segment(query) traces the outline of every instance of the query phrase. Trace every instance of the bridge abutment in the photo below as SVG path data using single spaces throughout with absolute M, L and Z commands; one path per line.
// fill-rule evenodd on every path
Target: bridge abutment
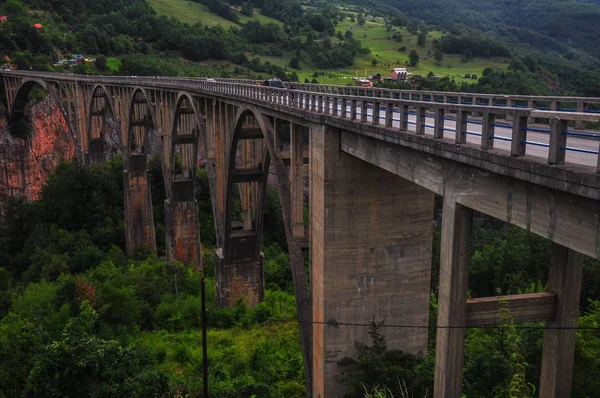
M 147 156 L 143 154 L 130 155 L 128 170 L 124 171 L 125 222 L 126 240 L 126 250 L 128 255 L 132 255 L 137 248 L 145 248 L 152 252 L 156 252 L 156 240 L 153 210 L 150 187 L 148 183 L 148 179 L 146 166 L 147 162 Z
M 380 329 L 390 349 L 400 349 L 413 353 L 424 352 L 427 346 L 433 226 L 433 193 L 415 184 L 340 151 L 341 137 L 340 130 L 324 126 L 321 131 L 312 132 L 310 145 L 311 235 L 313 332 L 313 397 L 341 397 L 343 392 L 336 378 L 339 374 L 338 361 L 347 356 L 354 356 L 354 342 L 371 343 L 367 327 L 346 325 L 342 323 L 367 324 L 374 319 L 390 324 L 416 325 L 424 328 L 388 328 Z
M 197 202 L 194 196 L 193 181 L 189 180 L 183 180 L 179 181 L 174 181 L 173 186 L 172 199 L 165 200 L 165 215 L 166 247 L 167 261 L 175 260 L 190 265 L 197 270 L 201 265 L 201 259 L 200 236 L 198 220 L 198 207 Z

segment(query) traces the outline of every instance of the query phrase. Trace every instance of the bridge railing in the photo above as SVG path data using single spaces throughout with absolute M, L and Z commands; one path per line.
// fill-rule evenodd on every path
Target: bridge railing
M 371 89 L 357 93 L 374 95 L 354 95 L 353 87 L 311 85 L 307 87 L 337 87 L 344 90 L 315 91 L 305 90 L 291 90 L 222 81 L 209 82 L 204 79 L 186 79 L 149 77 L 89 76 L 43 73 L 20 73 L 25 75 L 48 76 L 54 79 L 111 84 L 126 84 L 214 92 L 327 115 L 378 126 L 391 130 L 411 132 L 438 140 L 453 140 L 456 144 L 477 145 L 483 150 L 504 150 L 517 157 L 527 154 L 543 158 L 550 164 L 559 165 L 565 162 L 595 167 L 600 173 L 598 158 L 598 143 L 600 132 L 575 131 L 572 127 L 581 122 L 596 122 L 600 120 L 600 112 L 579 112 L 561 109 L 557 104 L 574 100 L 569 97 L 536 97 L 540 101 L 550 101 L 550 110 L 533 108 L 519 105 L 503 106 L 496 97 L 502 97 L 506 104 L 507 96 L 488 96 L 484 102 L 479 95 L 466 102 L 463 96 L 454 101 L 461 93 L 410 92 L 399 95 L 394 90 Z M 600 102 L 600 98 L 587 98 L 592 103 Z M 513 96 L 513 98 L 529 98 L 521 96 Z
M 544 96 L 522 95 L 486 94 L 478 93 L 430 91 L 393 89 L 373 87 L 369 88 L 352 86 L 304 83 L 288 83 L 293 85 L 297 90 L 328 94 L 335 94 L 374 97 L 372 98 L 401 99 L 442 103 L 490 106 L 571 112 L 600 114 L 600 98 L 588 97 Z M 215 79 L 220 83 L 228 83 L 248 85 L 254 85 L 258 80 L 246 79 Z M 585 129 L 585 120 L 575 120 L 575 127 L 579 129 Z M 534 119 L 530 119 L 531 124 Z
M 594 97 L 539 96 L 521 95 L 486 94 L 476 93 L 390 89 L 373 87 L 369 88 L 352 86 L 304 83 L 293 83 L 296 90 L 327 94 L 333 94 L 390 99 L 400 99 L 440 103 L 474 105 L 532 109 L 596 114 L 600 114 L 600 98 Z M 78 75 L 60 74 L 48 72 L 37 72 L 11 71 L 10 74 L 61 76 L 66 78 L 80 80 L 96 80 L 101 76 L 93 75 Z M 220 79 L 213 79 L 220 84 L 237 84 L 254 86 L 258 80 L 246 79 Z M 206 82 L 206 78 L 168 77 L 157 77 L 162 81 L 171 80 L 193 82 Z M 120 76 L 111 77 L 103 76 L 101 78 L 124 79 L 135 79 L 139 81 L 150 81 L 156 77 Z M 578 120 L 575 127 L 579 129 L 585 128 L 584 120 Z
M 584 113 L 600 113 L 600 98 L 586 97 L 544 96 L 520 95 L 487 94 L 477 93 L 410 90 L 390 89 L 374 87 L 370 88 L 350 86 L 299 83 L 295 85 L 299 90 L 322 93 L 364 96 L 380 98 L 418 100 L 445 103 L 498 106 L 505 107 L 529 108 L 543 110 L 568 111 Z
M 317 113 L 383 127 L 393 131 L 413 131 L 417 135 L 429 135 L 438 140 L 450 139 L 459 144 L 478 145 L 480 149 L 489 151 L 496 149 L 509 151 L 512 156 L 518 157 L 530 152 L 533 156 L 544 157 L 549 164 L 558 165 L 565 164 L 568 152 L 588 155 L 583 164 L 596 168 L 600 172 L 598 142 L 600 135 L 594 132 L 576 132 L 569 126 L 579 122 L 596 122 L 600 120 L 600 115 L 570 111 L 553 111 L 519 107 L 502 107 L 488 104 L 478 105 L 428 101 L 424 100 L 371 97 L 291 90 L 220 82 L 216 83 L 202 82 L 202 89 L 206 89 Z M 538 124 L 532 125 L 532 120 L 536 120 Z M 533 146 L 536 151 L 530 151 Z

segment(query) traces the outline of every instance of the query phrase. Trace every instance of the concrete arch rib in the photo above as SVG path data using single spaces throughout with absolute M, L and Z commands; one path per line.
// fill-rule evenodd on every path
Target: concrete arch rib
M 217 251 L 218 260 L 217 269 L 217 305 L 224 307 L 232 307 L 237 299 L 242 296 L 246 297 L 248 305 L 254 306 L 264 299 L 264 261 L 260 246 L 262 236 L 264 203 L 270 160 L 270 155 L 265 146 L 265 133 L 258 122 L 262 116 L 256 108 L 242 107 L 236 113 L 232 131 L 224 133 L 232 137 L 226 145 L 226 158 L 223 171 L 225 175 L 223 187 L 224 209 L 222 228 L 222 248 Z M 238 194 L 240 207 L 236 207 Z
M 165 204 L 166 253 L 168 261 L 175 260 L 189 264 L 194 268 L 198 269 L 202 268 L 200 233 L 198 219 L 198 205 L 196 199 L 196 166 L 201 124 L 198 110 L 195 104 L 193 96 L 186 92 L 180 92 L 176 99 L 172 126 L 164 144 L 166 149 L 163 154 L 163 167 L 167 197 Z M 181 168 L 176 167 L 176 160 L 179 155 L 181 162 Z
M 42 80 L 38 79 L 24 79 L 21 84 L 16 91 L 16 93 L 12 104 L 10 104 L 11 110 L 9 119 L 9 123 L 15 123 L 19 121 L 24 111 L 29 95 L 31 91 L 36 85 L 41 87 L 46 91 L 48 91 L 48 86 L 46 82 Z
M 277 157 L 274 146 L 274 127 L 269 117 L 261 113 L 257 107 L 249 105 L 239 109 L 236 115 L 236 128 L 235 132 L 239 134 L 239 129 L 242 124 L 245 115 L 252 114 L 260 128 L 275 174 L 285 228 L 286 238 L 292 271 L 297 311 L 300 324 L 300 336 L 302 347 L 305 377 L 307 385 L 307 391 L 311 391 L 312 369 L 312 354 L 311 350 L 312 334 L 312 327 L 310 323 L 312 319 L 310 297 L 304 267 L 304 258 L 300 243 L 292 234 L 291 217 L 291 195 L 289 183 L 289 173 L 281 158 Z M 235 157 L 228 159 L 229 165 L 228 171 L 232 170 L 231 164 L 235 165 Z M 229 187 L 230 176 L 227 175 L 227 187 Z M 232 144 L 231 149 L 235 149 L 237 144 Z
M 163 171 L 164 171 L 167 196 L 170 200 L 173 193 L 178 176 L 176 175 L 175 162 L 179 148 L 180 154 L 183 146 L 192 152 L 187 151 L 183 154 L 187 157 L 181 160 L 189 163 L 182 166 L 189 174 L 184 177 L 195 180 L 196 174 L 196 167 L 195 167 L 198 151 L 200 132 L 203 121 L 201 117 L 192 95 L 187 92 L 181 91 L 178 94 L 175 104 L 172 121 L 167 138 L 167 142 L 161 143 L 169 149 L 162 151 L 163 161 Z M 195 196 L 195 186 L 193 192 Z M 193 117 L 186 117 L 193 115 Z
M 152 146 L 149 135 L 152 130 L 156 131 L 157 127 L 156 111 L 150 97 L 145 89 L 141 87 L 136 87 L 133 91 L 130 101 L 127 107 L 128 117 L 126 120 L 128 121 L 126 141 L 125 143 L 127 156 L 131 156 L 134 153 L 152 154 L 154 152 L 161 154 L 162 150 L 162 146 L 159 141 L 157 150 L 148 149 Z M 138 127 L 143 127 L 144 132 L 143 137 L 135 132 Z M 136 140 L 140 142 L 135 142 L 135 147 L 132 140 Z
M 81 143 L 76 134 L 68 115 L 68 110 L 63 107 L 62 100 L 64 91 L 59 82 L 49 80 L 48 82 L 38 79 L 24 79 L 18 88 L 12 104 L 10 104 L 9 125 L 13 126 L 19 122 L 24 113 L 25 107 L 27 103 L 29 95 L 32 89 L 37 86 L 41 87 L 55 103 L 63 118 L 67 126 L 69 137 L 77 153 L 79 153 L 79 148 L 81 147 Z
M 126 137 L 124 183 L 126 249 L 127 255 L 132 255 L 139 248 L 144 248 L 155 253 L 157 249 L 155 227 L 151 192 L 147 169 L 148 155 L 152 152 L 149 148 L 149 138 L 151 129 L 156 123 L 155 113 L 146 91 L 140 88 L 136 88 L 125 111 L 129 113 Z
M 106 157 L 106 146 L 105 132 L 107 117 L 108 113 L 112 116 L 117 125 L 117 131 L 120 131 L 120 121 L 110 92 L 104 84 L 96 84 L 92 90 L 88 99 L 87 120 L 87 149 L 88 155 L 87 164 L 99 164 L 104 162 Z M 119 141 L 114 144 L 120 151 L 123 146 L 122 138 L 119 133 L 119 138 L 113 141 Z

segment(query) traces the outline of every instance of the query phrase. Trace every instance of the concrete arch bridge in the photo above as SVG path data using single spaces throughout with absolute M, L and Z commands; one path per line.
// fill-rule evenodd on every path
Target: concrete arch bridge
M 415 353 L 427 348 L 434 194 L 443 195 L 443 212 L 438 319 L 435 381 L 435 397 L 460 397 L 465 327 L 497 324 L 500 318 L 498 298 L 467 300 L 467 289 L 472 212 L 479 211 L 532 232 L 553 242 L 548 293 L 505 297 L 515 322 L 545 321 L 540 397 L 569 397 L 573 367 L 575 331 L 583 257 L 600 258 L 600 176 L 598 172 L 598 132 L 593 130 L 600 116 L 600 98 L 540 97 L 431 92 L 300 84 L 293 90 L 254 86 L 254 81 L 91 76 L 12 71 L 1 71 L 11 123 L 19 123 L 31 88 L 41 86 L 57 98 L 78 149 L 78 161 L 94 165 L 106 159 L 107 120 L 115 120 L 125 163 L 124 181 L 128 253 L 141 246 L 154 249 L 156 240 L 146 165 L 149 153 L 160 153 L 165 179 L 167 257 L 201 267 L 195 183 L 198 153 L 203 154 L 209 176 L 218 245 L 217 303 L 228 307 L 242 294 L 252 305 L 264 298 L 263 261 L 260 249 L 265 189 L 270 170 L 278 186 L 292 267 L 307 382 L 313 397 L 339 397 L 337 360 L 352 353 L 355 341 L 369 341 L 364 327 L 336 327 L 336 323 L 367 323 L 374 317 L 406 328 L 384 328 L 388 346 Z M 308 250 L 311 262 L 310 297 L 303 264 L 303 250 Z M 309 223 L 303 222 L 305 180 L 309 180 Z M 233 199 L 239 197 L 242 208 L 235 208 Z

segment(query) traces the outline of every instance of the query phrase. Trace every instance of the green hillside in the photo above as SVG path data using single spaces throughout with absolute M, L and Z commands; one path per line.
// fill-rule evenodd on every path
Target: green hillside
M 508 66 L 509 60 L 503 59 L 486 59 L 478 58 L 465 62 L 461 62 L 461 56 L 456 54 L 444 54 L 444 58 L 439 64 L 434 58 L 434 47 L 432 40 L 441 38 L 444 33 L 440 31 L 432 31 L 427 33 L 427 40 L 424 46 L 418 46 L 417 41 L 417 36 L 408 32 L 406 28 L 397 28 L 387 31 L 383 18 L 369 18 L 363 26 L 354 23 L 348 18 L 338 24 L 335 31 L 345 32 L 349 30 L 367 47 L 371 50 L 371 54 L 361 56 L 357 58 L 354 68 L 362 76 L 366 68 L 369 76 L 376 72 L 387 75 L 393 67 L 406 67 L 409 60 L 409 52 L 414 49 L 420 56 L 420 63 L 415 67 L 407 67 L 410 72 L 426 76 L 430 72 L 441 77 L 446 76 L 453 77 L 460 81 L 465 74 L 475 74 L 480 75 L 484 68 L 489 67 L 504 69 Z M 398 42 L 392 39 L 394 32 L 402 35 L 402 41 Z M 379 61 L 376 66 L 371 65 L 373 60 Z M 406 48 L 402 51 L 398 51 L 402 47 Z
M 227 28 L 240 25 L 210 12 L 207 6 L 199 3 L 183 0 L 148 0 L 151 7 L 160 15 L 164 15 L 169 17 L 173 17 L 181 21 L 192 25 L 198 23 L 209 26 L 220 26 Z M 253 16 L 239 15 L 240 23 L 245 23 L 252 20 L 259 20 L 262 24 L 273 23 L 282 26 L 282 22 L 264 15 L 258 9 L 254 9 Z
M 432 77 L 424 81 L 423 88 L 441 90 L 469 90 L 526 94 L 549 94 L 600 95 L 600 61 L 597 57 L 598 39 L 591 30 L 590 16 L 600 15 L 600 6 L 564 0 L 528 0 L 523 4 L 483 2 L 488 8 L 473 2 L 427 0 L 406 6 L 393 0 L 356 0 L 352 3 L 313 1 L 309 5 L 292 0 L 135 0 L 125 2 L 81 0 L 9 0 L 0 4 L 0 13 L 8 18 L 0 27 L 0 60 L 24 69 L 62 71 L 68 68 L 57 64 L 75 52 L 99 59 L 99 63 L 68 67 L 72 73 L 105 73 L 143 75 L 173 75 L 266 78 L 348 84 L 351 77 L 372 75 L 375 71 L 387 76 L 393 67 L 408 67 L 413 74 Z M 485 80 L 463 79 L 465 75 L 483 76 L 485 70 Z M 553 26 L 543 26 L 543 21 L 551 21 Z M 571 24 L 558 23 L 561 17 Z M 39 22 L 44 28 L 33 28 Z
M 346 17 L 335 25 L 335 33 L 351 31 L 363 46 L 371 50 L 371 54 L 357 56 L 353 64 L 343 68 L 322 69 L 309 60 L 300 63 L 301 67 L 295 71 L 301 80 L 314 78 L 315 72 L 326 72 L 318 77 L 318 81 L 323 83 L 348 84 L 353 76 L 369 76 L 377 72 L 387 77 L 393 67 L 406 67 L 411 49 L 417 51 L 421 60 L 417 66 L 408 68 L 411 73 L 425 75 L 431 73 L 441 77 L 448 76 L 459 82 L 463 81 L 462 75 L 471 74 L 481 75 L 484 68 L 506 69 L 510 60 L 500 58 L 494 59 L 476 58 L 463 63 L 459 54 L 447 54 L 439 64 L 433 57 L 434 47 L 432 40 L 441 38 L 445 34 L 441 31 L 430 31 L 424 46 L 417 46 L 417 35 L 409 33 L 406 28 L 396 28 L 389 32 L 383 17 L 368 16 L 365 24 L 361 26 L 357 21 L 351 21 L 351 17 L 356 17 L 357 12 L 346 12 Z M 211 13 L 205 5 L 185 0 L 150 0 L 149 4 L 161 15 L 169 16 L 190 24 L 200 23 L 210 26 L 220 26 L 227 28 L 253 20 L 258 20 L 263 24 L 272 23 L 282 26 L 281 22 L 262 14 L 259 9 L 255 9 L 252 17 L 240 14 L 240 23 L 235 23 Z M 261 60 L 291 71 L 289 65 L 294 52 L 285 51 L 281 56 L 271 56 L 257 55 L 247 52 L 248 57 L 256 56 Z M 402 34 L 403 40 L 399 43 L 391 37 L 395 33 Z M 318 11 L 318 7 L 303 6 L 304 10 L 311 12 Z M 377 60 L 377 65 L 373 66 L 372 60 Z M 405 47 L 404 51 L 399 51 L 399 47 Z M 473 79 L 466 79 L 468 83 Z M 267 73 L 262 77 L 268 77 Z M 334 40 L 334 44 L 339 42 Z

